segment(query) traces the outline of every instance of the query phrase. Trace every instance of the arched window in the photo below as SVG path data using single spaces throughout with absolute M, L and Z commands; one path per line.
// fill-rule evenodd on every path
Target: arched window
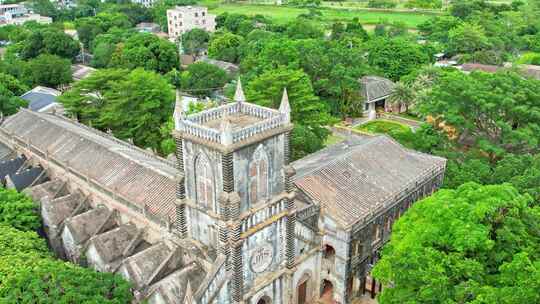
M 206 208 L 210 207 L 214 208 L 214 178 L 208 158 L 204 154 L 200 154 L 196 159 L 195 166 L 196 191 L 196 200 L 199 205 Z
M 268 197 L 268 158 L 266 153 L 262 145 L 256 149 L 253 158 L 249 166 L 249 190 L 250 202 L 253 204 L 265 199 Z

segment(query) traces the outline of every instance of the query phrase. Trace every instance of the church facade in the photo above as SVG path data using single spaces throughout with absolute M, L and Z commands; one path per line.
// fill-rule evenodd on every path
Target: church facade
M 378 260 L 380 247 L 388 240 L 393 222 L 414 202 L 436 190 L 442 183 L 445 167 L 444 159 L 405 149 L 391 139 L 383 136 L 351 139 L 291 163 L 291 110 L 285 90 L 278 110 L 247 103 L 239 82 L 233 103 L 185 116 L 179 103 L 174 113 L 176 150 L 176 161 L 172 162 L 157 157 L 108 135 L 55 115 L 22 111 L 3 122 L 0 128 L 0 143 L 10 151 L 0 163 L 0 174 L 5 185 L 26 192 L 39 202 L 44 224 L 51 246 L 59 256 L 101 271 L 115 272 L 134 282 L 136 299 L 156 303 L 188 303 L 305 304 L 321 299 L 349 304 L 355 297 L 374 296 L 382 287 L 369 276 L 372 265 Z

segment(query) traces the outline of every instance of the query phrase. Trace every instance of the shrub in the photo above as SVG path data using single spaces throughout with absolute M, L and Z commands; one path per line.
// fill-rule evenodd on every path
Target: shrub
M 391 0 L 369 0 L 368 5 L 368 7 L 373 8 L 395 8 L 397 5 L 397 3 Z

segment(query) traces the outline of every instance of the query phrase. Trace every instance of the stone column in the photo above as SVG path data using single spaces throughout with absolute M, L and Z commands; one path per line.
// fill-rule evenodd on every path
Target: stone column
M 229 200 L 230 210 L 230 219 L 229 224 L 230 234 L 229 239 L 231 247 L 230 250 L 230 256 L 229 261 L 232 272 L 232 278 L 230 287 L 233 303 L 238 303 L 242 302 L 243 298 L 244 281 L 243 260 L 242 250 L 243 242 L 241 238 L 241 220 L 239 219 L 240 215 L 240 198 L 237 193 L 233 192 L 230 196 Z
M 179 172 L 178 174 L 176 186 L 176 228 L 181 238 L 187 238 L 187 224 L 185 212 L 186 207 L 185 204 L 185 183 L 184 172 L 183 149 L 183 139 L 179 136 L 175 136 L 176 148 L 176 166 Z
M 295 260 L 295 246 L 296 208 L 294 198 L 295 195 L 292 177 L 295 173 L 294 168 L 288 165 L 285 169 L 285 190 L 288 195 L 284 200 L 288 212 L 286 220 L 286 248 L 285 253 L 287 273 L 285 280 L 285 285 L 288 287 L 285 293 L 285 303 L 294 303 L 293 297 L 295 288 L 293 280 L 293 274 L 296 269 Z

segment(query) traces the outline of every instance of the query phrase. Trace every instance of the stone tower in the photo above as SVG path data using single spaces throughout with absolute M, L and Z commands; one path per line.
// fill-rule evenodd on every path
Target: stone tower
M 179 173 L 177 192 L 176 230 L 181 237 L 193 239 L 213 249 L 226 258 L 226 267 L 232 275 L 228 285 L 227 300 L 232 303 L 288 303 L 290 278 L 294 264 L 294 253 L 295 209 L 292 181 L 293 169 L 288 166 L 290 157 L 289 141 L 291 129 L 289 100 L 285 89 L 279 111 L 246 102 L 240 81 L 238 81 L 234 102 L 195 114 L 185 116 L 178 105 L 175 111 L 175 135 Z

